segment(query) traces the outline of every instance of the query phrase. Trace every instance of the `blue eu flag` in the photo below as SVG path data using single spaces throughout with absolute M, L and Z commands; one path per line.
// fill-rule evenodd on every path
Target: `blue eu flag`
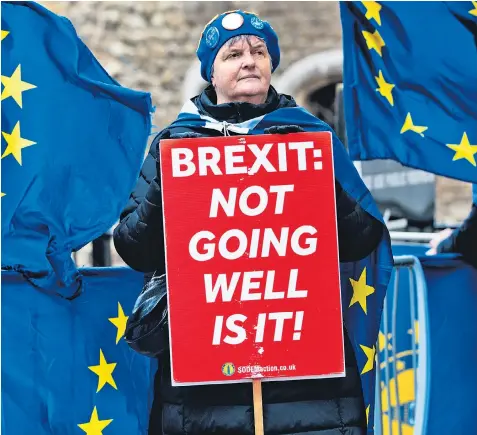
M 51 296 L 32 287 L 21 274 L 11 271 L 2 271 L 2 369 L 2 402 L 1 433 L 11 435 L 146 435 L 153 396 L 153 381 L 157 366 L 156 360 L 136 353 L 128 346 L 123 336 L 128 318 L 144 280 L 144 275 L 127 268 L 91 268 L 81 270 L 84 290 L 80 296 L 71 301 Z
M 344 87 L 345 115 L 350 155 L 354 160 L 390 159 L 398 161 L 405 165 L 445 176 L 476 183 L 477 177 L 477 2 L 367 2 L 341 2 L 344 55 Z
M 2 162 L 2 268 L 20 272 L 32 283 L 46 290 L 60 288 L 63 295 L 71 295 L 80 287 L 81 278 L 71 258 L 71 253 L 98 237 L 112 227 L 133 188 L 143 159 L 151 124 L 151 99 L 149 94 L 121 87 L 101 66 L 90 51 L 78 37 L 70 21 L 54 14 L 34 2 L 2 2 L 1 38 Z

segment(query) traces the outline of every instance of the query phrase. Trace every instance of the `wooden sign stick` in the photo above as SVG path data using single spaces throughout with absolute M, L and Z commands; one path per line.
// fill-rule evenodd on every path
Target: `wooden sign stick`
M 253 397 L 254 411 L 254 415 L 255 435 L 264 435 L 263 414 L 262 392 L 261 383 L 261 379 L 253 379 Z

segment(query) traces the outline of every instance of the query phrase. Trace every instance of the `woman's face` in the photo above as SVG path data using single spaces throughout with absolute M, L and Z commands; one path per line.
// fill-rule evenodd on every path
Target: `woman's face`
M 264 103 L 266 99 L 270 85 L 271 77 L 271 63 L 269 54 L 265 43 L 255 36 L 249 36 L 238 41 L 231 45 L 224 44 L 219 51 L 214 62 L 212 81 L 216 91 L 217 97 L 217 104 L 242 101 L 257 104 Z

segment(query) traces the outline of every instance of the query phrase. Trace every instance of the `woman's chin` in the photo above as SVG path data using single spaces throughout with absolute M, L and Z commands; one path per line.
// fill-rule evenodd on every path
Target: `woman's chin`
M 252 97 L 263 95 L 267 93 L 269 89 L 265 89 L 264 85 L 262 83 L 257 81 L 257 83 L 253 83 L 252 80 L 249 84 L 245 82 L 240 84 L 241 85 L 236 88 L 236 93 L 239 95 L 247 96 Z

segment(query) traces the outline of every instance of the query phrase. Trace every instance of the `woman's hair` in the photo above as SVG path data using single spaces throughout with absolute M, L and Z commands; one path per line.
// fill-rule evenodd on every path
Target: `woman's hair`
M 246 34 L 248 35 L 238 35 L 231 38 L 229 40 L 225 42 L 224 46 L 229 47 L 240 41 L 244 41 L 245 39 L 250 45 L 251 43 L 250 37 L 254 36 L 266 45 L 266 43 L 264 39 L 254 35 L 250 35 Z M 211 72 L 210 74 L 211 78 L 213 77 L 214 73 L 214 64 L 212 64 L 211 68 Z M 270 56 L 270 62 L 272 66 L 272 60 Z
M 266 45 L 266 43 L 264 39 L 254 35 L 238 35 L 231 38 L 227 41 L 226 41 L 224 45 L 228 47 L 229 47 L 237 42 L 245 40 L 250 44 L 251 44 L 251 37 L 254 36 Z

